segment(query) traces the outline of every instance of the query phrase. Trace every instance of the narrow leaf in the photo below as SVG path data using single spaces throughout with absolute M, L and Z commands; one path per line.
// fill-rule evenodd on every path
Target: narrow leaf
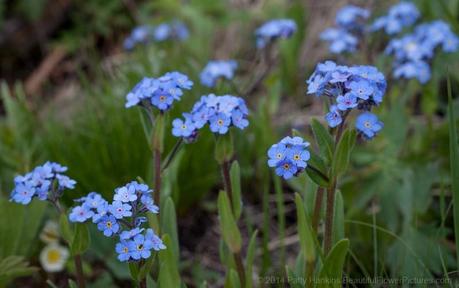
M 177 228 L 177 224 L 175 206 L 173 201 L 171 197 L 167 197 L 164 204 L 162 212 L 161 211 L 162 217 L 160 218 L 162 230 L 161 228 L 162 233 L 167 234 L 171 237 L 172 251 L 174 252 L 175 258 L 178 263 L 179 259 L 179 245 Z
M 73 240 L 72 239 L 71 250 L 73 255 L 80 254 L 84 252 L 88 249 L 90 242 L 90 238 L 88 229 L 86 224 L 82 223 L 77 223 L 75 226 L 75 232 Z
M 235 220 L 231 210 L 230 204 L 228 196 L 225 191 L 220 191 L 218 198 L 218 206 L 220 225 L 222 235 L 225 242 L 233 253 L 239 252 L 241 248 L 241 236 Z
M 158 287 L 181 287 L 181 282 L 180 277 L 178 269 L 178 263 L 175 261 L 175 257 L 172 249 L 168 248 L 160 251 L 159 254 L 160 270 L 159 274 Z M 163 237 L 163 241 L 166 247 L 171 247 L 171 238 L 166 233 Z
M 343 135 L 336 148 L 332 164 L 332 175 L 335 177 L 346 170 L 349 163 L 350 159 L 351 152 L 355 143 L 356 133 L 355 135 L 355 130 L 346 130 Z
M 457 267 L 459 267 L 459 163 L 458 140 L 458 134 L 456 124 L 455 110 L 454 112 L 450 79 L 448 76 L 448 111 L 449 133 L 450 162 L 451 170 L 451 180 L 453 199 L 453 207 L 454 225 L 455 237 L 456 251 Z
M 259 231 L 255 230 L 249 242 L 248 249 L 247 247 L 246 267 L 246 288 L 251 288 L 253 287 L 252 283 L 253 265 L 256 249 L 255 251 L 256 245 L 256 239 L 258 232 Z
M 332 137 L 329 132 L 317 119 L 313 119 L 311 125 L 312 130 L 317 144 L 319 148 L 322 155 L 326 158 L 329 164 L 333 157 L 334 142 Z
M 240 172 L 240 167 L 238 162 L 234 161 L 231 166 L 230 171 L 230 175 L 232 191 L 234 215 L 235 215 L 236 220 L 240 218 L 242 211 L 241 187 Z
M 349 239 L 342 239 L 335 245 L 327 256 L 320 271 L 319 276 L 319 283 L 318 287 L 337 288 L 341 287 L 342 279 L 342 272 L 344 264 L 345 258 L 347 254 L 349 247 Z
M 316 254 L 312 232 L 312 230 L 309 222 L 307 219 L 302 199 L 297 192 L 295 195 L 295 201 L 297 213 L 297 219 L 298 230 L 300 241 L 300 247 L 306 261 L 309 262 L 314 262 L 316 258 Z
M 338 189 L 335 194 L 335 199 L 334 204 L 335 202 L 334 211 L 333 226 L 332 243 L 334 244 L 338 242 L 340 240 L 344 238 L 344 209 L 343 200 L 341 192 Z

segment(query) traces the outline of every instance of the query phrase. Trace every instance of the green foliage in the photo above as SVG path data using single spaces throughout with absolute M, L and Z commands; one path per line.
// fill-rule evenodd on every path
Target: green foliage
M 228 196 L 225 191 L 220 191 L 218 198 L 218 211 L 220 223 L 220 227 L 223 238 L 225 242 L 228 246 L 231 252 L 236 253 L 241 250 L 241 236 L 238 228 L 236 222 L 235 218 L 233 214 Z
M 25 260 L 23 256 L 8 256 L 4 258 L 0 256 L 0 287 L 5 287 L 7 283 L 8 283 L 17 277 L 27 276 L 37 271 L 37 268 L 29 266 L 29 263 Z
M 300 244 L 301 250 L 307 262 L 312 263 L 316 260 L 316 253 L 313 234 L 312 229 L 306 215 L 302 200 L 300 194 L 295 194 L 295 201 L 297 213 L 297 226 L 300 240 Z
M 349 239 L 342 239 L 335 244 L 329 253 L 326 257 L 319 274 L 319 279 L 322 279 L 326 281 L 321 281 L 318 287 L 340 287 L 342 286 L 341 282 L 344 263 L 349 247 Z
M 158 283 L 159 287 L 180 287 L 181 282 L 180 277 L 178 270 L 178 264 L 176 261 L 174 253 L 171 249 L 160 250 L 159 255 L 160 270 L 159 274 Z M 166 247 L 172 247 L 171 238 L 167 235 L 163 235 L 163 241 Z
M 240 218 L 242 211 L 242 205 L 241 192 L 240 167 L 238 162 L 234 161 L 231 166 L 230 171 L 231 184 L 232 190 L 233 206 L 233 210 L 235 217 L 236 221 Z
M 73 239 L 71 243 L 71 251 L 73 255 L 77 255 L 82 253 L 86 251 L 88 248 L 90 244 L 90 237 L 87 225 L 82 223 L 78 223 L 74 225 L 75 229 L 75 230 Z

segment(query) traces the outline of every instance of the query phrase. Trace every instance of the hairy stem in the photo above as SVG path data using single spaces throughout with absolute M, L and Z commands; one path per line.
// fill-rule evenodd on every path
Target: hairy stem
M 315 202 L 314 207 L 312 221 L 312 227 L 316 234 L 318 233 L 318 227 L 322 205 L 323 200 L 324 188 L 322 187 L 318 187 L 317 190 L 315 198 Z
M 153 152 L 154 164 L 154 201 L 157 206 L 160 207 L 160 199 L 161 179 L 161 153 L 159 149 L 155 148 Z
M 232 210 L 234 210 L 234 207 L 232 193 L 232 189 L 230 175 L 230 162 L 228 161 L 224 161 L 221 166 L 222 176 L 223 176 L 224 188 L 229 198 Z
M 146 277 L 144 278 L 141 280 L 140 279 L 139 286 L 141 288 L 147 288 Z
M 163 171 L 166 170 L 180 150 L 183 145 L 183 138 L 179 138 L 169 154 L 165 160 L 163 165 L 162 166 L 161 170 Z
M 245 271 L 243 261 L 240 252 L 238 252 L 233 254 L 236 265 L 236 267 L 240 281 L 241 287 L 245 287 Z
M 77 254 L 75 255 L 74 256 L 74 261 L 76 269 L 76 276 L 77 284 L 79 288 L 85 288 L 85 282 L 83 272 L 82 264 L 81 255 Z
M 332 238 L 334 209 L 335 189 L 336 184 L 332 182 L 331 188 L 330 186 L 327 190 L 326 215 L 325 223 L 324 244 L 324 250 L 326 255 L 328 254 L 331 248 L 332 244 Z

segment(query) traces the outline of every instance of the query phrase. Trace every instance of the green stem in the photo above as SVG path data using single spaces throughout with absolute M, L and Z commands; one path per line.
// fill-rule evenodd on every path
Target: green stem
M 334 213 L 334 206 L 335 192 L 336 184 L 332 182 L 331 188 L 330 186 L 327 190 L 326 215 L 325 224 L 324 243 L 324 247 L 325 255 L 327 255 L 331 248 L 332 244 L 333 219 Z
M 275 190 L 276 196 L 277 213 L 278 223 L 279 234 L 280 246 L 280 261 L 281 267 L 285 267 L 285 247 L 284 243 L 285 239 L 285 215 L 284 200 L 283 193 L 281 185 L 281 182 L 279 177 L 274 177 Z
M 230 162 L 225 160 L 221 165 L 221 167 L 223 179 L 225 190 L 228 196 L 233 214 L 234 214 L 234 207 L 232 194 L 232 190 L 230 174 Z M 245 271 L 244 266 L 240 252 L 234 252 L 233 255 L 235 261 L 237 272 L 240 280 L 241 286 L 241 287 L 245 287 Z
M 153 152 L 154 164 L 154 201 L 157 206 L 160 207 L 160 200 L 161 180 L 161 153 L 159 149 L 155 148 Z

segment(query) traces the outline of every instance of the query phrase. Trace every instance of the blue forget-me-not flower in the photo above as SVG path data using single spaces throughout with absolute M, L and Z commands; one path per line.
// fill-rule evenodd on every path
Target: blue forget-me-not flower
M 33 198 L 37 198 L 42 201 L 47 200 L 55 203 L 57 200 L 63 193 L 65 189 L 74 189 L 77 182 L 62 173 L 67 171 L 67 167 L 61 165 L 53 162 L 46 162 L 45 164 L 36 167 L 30 172 L 24 175 L 15 176 L 14 182 L 15 186 L 11 194 L 11 201 L 25 205 L 30 203 Z
M 193 86 L 193 82 L 185 75 L 179 72 L 173 71 L 175 72 L 169 72 L 158 78 L 144 78 L 127 94 L 125 107 L 128 108 L 138 105 L 145 107 L 155 107 L 163 112 L 170 109 L 174 101 L 179 101 L 183 93 L 183 89 L 188 90 Z
M 300 173 L 307 167 L 307 162 L 310 158 L 310 154 L 307 148 L 310 144 L 302 139 L 301 137 L 291 137 L 287 136 L 278 143 L 272 145 L 268 152 L 268 166 L 274 168 L 277 175 L 282 177 L 286 180 L 298 175 Z
M 200 75 L 200 79 L 202 84 L 208 87 L 214 87 L 217 81 L 221 78 L 225 78 L 230 80 L 234 77 L 234 73 L 237 67 L 237 62 L 233 60 L 215 60 L 213 61 L 209 61 L 202 71 Z
M 270 43 L 279 38 L 285 38 L 283 39 L 289 38 L 295 33 L 297 29 L 297 25 L 293 20 L 289 19 L 274 19 L 266 22 L 255 31 L 256 40 L 256 44 L 257 48 L 264 48 Z

